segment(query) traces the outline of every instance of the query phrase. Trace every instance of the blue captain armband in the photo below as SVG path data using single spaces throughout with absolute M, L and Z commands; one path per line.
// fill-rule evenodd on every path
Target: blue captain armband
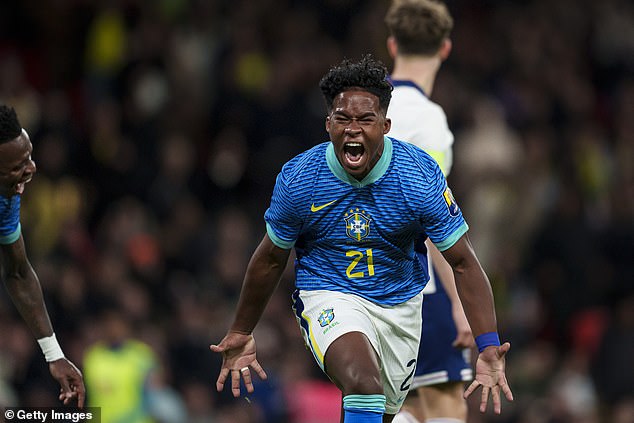
M 482 352 L 486 347 L 491 346 L 500 346 L 499 336 L 497 332 L 487 332 L 475 337 L 475 341 L 478 348 L 479 352 Z

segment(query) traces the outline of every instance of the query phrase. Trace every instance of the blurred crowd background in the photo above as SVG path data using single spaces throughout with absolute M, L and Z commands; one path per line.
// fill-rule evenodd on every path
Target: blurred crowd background
M 50 1 L 22 0 L 0 4 L 0 101 L 15 107 L 33 142 L 38 173 L 23 195 L 22 226 L 31 261 L 39 275 L 56 332 L 67 355 L 82 368 L 89 348 L 116 332 L 146 344 L 156 365 L 147 399 L 157 422 L 305 423 L 338 421 L 340 395 L 326 380 L 305 349 L 290 309 L 293 280 L 290 266 L 256 331 L 259 359 L 270 376 L 247 401 L 214 391 L 221 358 L 207 349 L 222 338 L 231 321 L 246 264 L 265 231 L 263 217 L 278 170 L 292 156 L 328 138 L 324 127 L 325 109 L 317 83 L 328 68 L 344 59 L 372 53 L 390 67 L 383 17 L 388 0 L 60 0 Z M 446 2 L 454 17 L 453 52 L 440 71 L 432 98 L 444 107 L 456 138 L 454 167 L 449 182 L 471 228 L 470 235 L 495 292 L 501 337 L 513 343 L 506 365 L 516 401 L 503 404 L 503 416 L 480 415 L 474 406 L 470 422 L 567 423 L 634 422 L 634 4 L 626 0 L 450 0 Z M 34 341 L 3 290 L 0 296 L 0 405 L 55 406 L 58 390 Z M 112 325 L 112 310 L 120 321 Z

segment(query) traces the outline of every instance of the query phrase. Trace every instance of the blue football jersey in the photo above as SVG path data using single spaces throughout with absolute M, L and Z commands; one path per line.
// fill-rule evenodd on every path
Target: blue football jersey
M 426 235 L 443 251 L 451 246 L 467 231 L 468 227 L 439 167 L 432 157 L 419 148 L 404 142 L 385 137 L 383 154 L 369 174 L 360 182 L 345 171 L 336 157 L 332 143 L 324 142 L 288 161 L 277 178 L 270 205 L 265 214 L 268 235 L 276 246 L 286 249 L 296 248 L 296 288 L 307 290 L 329 290 L 355 294 L 378 304 L 393 305 L 407 301 L 423 289 L 427 281 L 428 273 L 414 251 L 414 243 L 419 236 Z
M 21 197 L 18 195 L 14 195 L 8 198 L 0 195 L 0 244 L 11 244 L 19 238 L 20 234 L 20 201 Z

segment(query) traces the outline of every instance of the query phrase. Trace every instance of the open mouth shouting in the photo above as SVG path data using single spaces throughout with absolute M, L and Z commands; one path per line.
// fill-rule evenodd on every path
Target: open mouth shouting
M 345 166 L 352 169 L 356 169 L 362 166 L 364 161 L 365 153 L 365 148 L 363 144 L 359 142 L 346 142 L 343 147 Z

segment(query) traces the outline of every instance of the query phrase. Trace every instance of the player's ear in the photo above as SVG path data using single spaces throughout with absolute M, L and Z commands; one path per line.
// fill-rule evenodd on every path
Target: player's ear
M 450 54 L 452 49 L 452 42 L 449 38 L 445 38 L 442 43 L 439 51 L 439 55 L 442 61 L 446 60 Z
M 383 133 L 386 134 L 390 131 L 391 127 L 391 119 L 387 117 L 384 120 L 384 129 Z
M 398 45 L 394 36 L 389 36 L 386 41 L 388 53 L 392 59 L 395 59 L 398 53 Z
M 326 117 L 325 124 L 325 128 L 328 133 L 330 132 L 330 115 L 327 115 Z

